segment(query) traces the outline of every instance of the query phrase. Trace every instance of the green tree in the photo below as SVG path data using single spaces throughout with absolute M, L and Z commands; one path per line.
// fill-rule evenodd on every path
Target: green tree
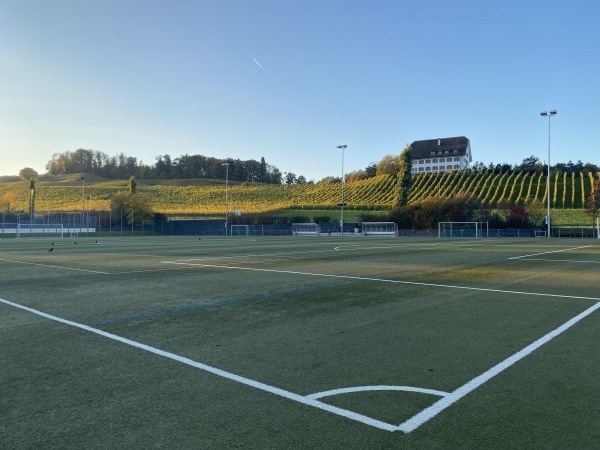
M 398 198 L 397 205 L 406 205 L 408 202 L 409 192 L 410 194 L 412 163 L 412 148 L 408 144 L 403 150 L 398 158 L 399 162 L 399 169 L 397 175 L 397 180 Z
M 532 224 L 539 227 L 543 225 L 547 211 L 546 206 L 541 200 L 534 199 L 526 203 L 525 210 Z
M 137 183 L 134 176 L 131 176 L 129 179 L 128 184 L 129 192 L 135 194 L 136 192 L 137 187 Z
M 19 176 L 21 180 L 26 181 L 30 179 L 30 178 L 34 178 L 35 180 L 39 180 L 39 176 L 38 172 L 31 168 L 27 167 L 25 167 L 19 171 Z
M 521 171 L 526 172 L 533 173 L 536 169 L 537 164 L 539 164 L 539 160 L 536 156 L 532 155 L 530 157 L 523 159 L 523 160 L 520 166 L 518 166 Z
M 131 225 L 139 226 L 153 222 L 154 213 L 151 204 L 151 198 L 145 194 L 134 193 L 126 191 L 120 191 L 111 198 L 110 205 L 112 211 L 115 217 L 119 217 L 122 212 L 127 219 L 127 223 Z
M 376 175 L 389 174 L 395 176 L 398 174 L 400 167 L 399 157 L 394 155 L 389 154 L 384 156 L 382 160 L 377 164 Z

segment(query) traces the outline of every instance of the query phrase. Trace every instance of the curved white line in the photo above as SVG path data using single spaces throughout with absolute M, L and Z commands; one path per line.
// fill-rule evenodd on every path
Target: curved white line
M 430 389 L 407 386 L 399 386 L 380 385 L 376 386 L 362 386 L 343 388 L 336 389 L 314 393 L 306 396 L 306 398 L 313 399 L 318 399 L 324 397 L 356 392 L 373 391 L 401 391 L 414 392 L 439 396 L 444 397 L 450 394 L 450 393 L 442 391 Z

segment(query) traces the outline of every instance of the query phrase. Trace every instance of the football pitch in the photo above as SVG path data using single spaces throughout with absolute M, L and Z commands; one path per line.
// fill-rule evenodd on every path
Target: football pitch
M 600 441 L 600 266 L 600 241 L 589 239 L 455 239 L 300 237 L 192 237 L 0 239 L 0 448 L 324 448 L 597 448 Z

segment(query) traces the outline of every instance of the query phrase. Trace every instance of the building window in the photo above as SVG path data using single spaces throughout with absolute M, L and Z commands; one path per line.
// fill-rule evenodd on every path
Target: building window
M 427 172 L 431 171 L 431 167 L 426 167 L 426 171 L 429 171 Z
M 438 170 L 438 166 L 433 166 L 433 170 L 436 171 Z
M 432 162 L 434 163 L 438 163 L 438 159 L 433 159 Z
M 456 157 L 455 156 L 454 161 L 459 161 L 459 159 L 460 158 Z
M 418 163 L 419 164 L 424 164 L 424 161 L 423 160 L 419 160 Z
M 429 159 L 425 161 L 428 165 L 429 164 L 431 163 L 431 160 Z
M 419 167 L 418 170 L 419 172 L 423 172 L 424 170 L 424 168 L 423 167 Z
M 454 169 L 459 169 L 459 165 L 454 165 Z

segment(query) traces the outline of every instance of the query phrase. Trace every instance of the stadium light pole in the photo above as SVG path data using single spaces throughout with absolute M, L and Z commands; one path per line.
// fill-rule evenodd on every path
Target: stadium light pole
M 224 163 L 221 165 L 226 167 L 226 207 L 225 228 L 225 234 L 227 237 L 228 233 L 228 175 L 229 163 Z
M 85 195 L 85 177 L 82 176 L 81 178 L 82 182 L 82 209 L 81 218 L 80 233 L 82 233 L 82 227 L 84 219 L 85 209 L 85 199 L 84 201 Z
M 342 181 L 341 198 L 341 219 L 340 223 L 341 229 L 341 235 L 343 238 L 344 234 L 344 205 L 345 207 L 344 198 L 344 187 L 345 183 L 344 174 L 344 151 L 347 147 L 347 145 L 339 145 L 335 148 L 341 149 L 342 151 L 342 176 L 341 183 Z
M 550 206 L 551 205 L 550 200 L 551 193 L 550 189 L 551 185 L 550 183 L 551 173 L 550 146 L 550 141 L 551 117 L 557 114 L 557 110 L 551 110 L 549 111 L 544 111 L 539 114 L 543 117 L 548 117 L 548 159 L 547 182 L 547 238 L 550 238 L 551 234 Z

